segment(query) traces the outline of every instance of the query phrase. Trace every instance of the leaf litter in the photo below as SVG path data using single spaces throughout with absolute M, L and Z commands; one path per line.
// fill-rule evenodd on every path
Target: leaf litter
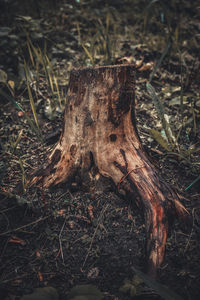
M 1 248 L 0 287 L 3 299 L 19 298 L 25 294 L 30 294 L 37 288 L 52 286 L 58 290 L 61 299 L 65 299 L 73 287 L 81 285 L 95 285 L 103 294 L 105 299 L 130 299 L 131 295 L 136 299 L 160 299 L 155 290 L 163 287 L 158 285 L 154 291 L 144 292 L 139 284 L 133 284 L 133 277 L 142 275 L 136 271 L 145 269 L 145 230 L 140 212 L 132 201 L 116 195 L 111 184 L 105 186 L 104 191 L 86 192 L 76 184 L 69 186 L 65 184 L 50 191 L 29 190 L 26 184 L 26 176 L 40 167 L 46 156 L 58 139 L 63 120 L 63 111 L 56 109 L 62 107 L 62 100 L 66 98 L 70 70 L 75 67 L 97 64 L 133 63 L 137 66 L 136 99 L 137 123 L 140 137 L 149 154 L 159 167 L 165 179 L 181 192 L 188 188 L 188 192 L 183 200 L 192 217 L 192 226 L 185 231 L 178 222 L 173 225 L 167 244 L 166 257 L 160 272 L 159 281 L 173 290 L 184 299 L 197 299 L 199 294 L 199 230 L 200 222 L 198 177 L 199 173 L 199 94 L 199 82 L 200 78 L 199 65 L 199 8 L 195 0 L 194 5 L 184 0 L 181 8 L 177 1 L 172 1 L 166 6 L 157 1 L 108 1 L 107 7 L 102 1 L 72 1 L 68 3 L 58 0 L 55 8 L 42 9 L 45 0 L 36 10 L 36 6 L 26 15 L 26 7 L 18 8 L 16 20 L 12 22 L 12 12 L 6 16 L 0 31 L 1 41 L 1 49 L 0 64 L 0 89 L 1 95 L 0 142 L 0 228 Z M 175 138 L 170 145 L 162 125 L 163 119 L 146 89 L 148 81 L 152 85 L 161 104 L 165 110 L 165 115 Z M 24 188 L 24 193 L 20 194 L 18 187 L 19 182 Z M 38 139 L 38 126 L 43 140 Z M 24 69 L 24 57 L 28 68 Z M 26 70 L 29 77 L 29 83 L 26 77 Z M 124 292 L 123 286 L 129 284 Z M 32 111 L 30 104 L 31 95 Z

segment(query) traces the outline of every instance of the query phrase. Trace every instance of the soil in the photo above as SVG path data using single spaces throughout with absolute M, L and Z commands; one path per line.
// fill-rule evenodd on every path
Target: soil
M 198 1 L 163 1 L 163 5 L 155 1 L 71 1 L 67 4 L 63 1 L 50 1 L 51 5 L 46 10 L 46 2 L 42 1 L 36 5 L 30 1 L 30 8 L 17 6 L 13 13 L 13 3 L 4 3 L 4 17 L 1 21 L 0 33 L 7 46 L 6 51 L 1 50 L 0 69 L 6 73 L 9 80 L 15 84 L 15 92 L 10 94 L 1 75 L 0 112 L 0 238 L 0 300 L 18 300 L 22 295 L 31 293 L 36 287 L 52 286 L 57 289 L 61 300 L 66 299 L 71 288 L 78 284 L 93 284 L 101 290 L 105 299 L 130 299 L 131 295 L 120 290 L 126 279 L 132 280 L 135 274 L 132 267 L 145 271 L 145 230 L 143 213 L 136 205 L 133 199 L 125 199 L 110 181 L 103 180 L 101 187 L 85 188 L 75 177 L 73 182 L 53 187 L 49 190 L 40 190 L 35 187 L 29 188 L 26 184 L 27 177 L 42 166 L 58 139 L 62 129 L 63 111 L 57 109 L 59 100 L 48 115 L 48 99 L 52 100 L 52 95 L 41 67 L 37 92 L 32 88 L 42 140 L 29 124 L 26 114 L 34 121 L 27 89 L 24 73 L 20 71 L 25 59 L 31 64 L 30 53 L 27 49 L 27 33 L 37 49 L 46 49 L 48 55 L 52 61 L 62 97 L 66 97 L 70 68 L 96 64 L 136 63 L 137 67 L 136 82 L 136 105 L 137 127 L 142 143 L 162 175 L 182 196 L 182 201 L 191 216 L 191 223 L 184 224 L 178 220 L 172 222 L 167 242 L 165 259 L 159 273 L 158 281 L 174 291 L 184 299 L 199 299 L 200 289 L 200 190 L 198 181 L 189 187 L 199 174 L 199 138 L 200 120 L 199 85 L 200 76 L 199 47 L 200 9 Z M 155 129 L 164 134 L 158 111 L 146 89 L 146 83 L 166 48 L 169 40 L 172 45 L 160 63 L 151 83 L 162 100 L 172 128 L 177 138 L 175 147 L 167 150 L 151 136 L 150 130 Z M 133 299 L 161 299 L 157 293 L 144 284 L 142 290 Z M 176 101 L 182 94 L 184 102 L 182 106 Z M 19 23 L 13 22 L 13 15 L 17 19 Z M 9 34 L 5 36 L 6 28 L 9 28 Z M 17 103 L 23 107 L 23 111 L 17 107 Z M 15 98 L 14 104 L 9 98 Z M 98 46 L 105 43 L 106 47 Z M 163 14 L 166 19 L 162 22 Z

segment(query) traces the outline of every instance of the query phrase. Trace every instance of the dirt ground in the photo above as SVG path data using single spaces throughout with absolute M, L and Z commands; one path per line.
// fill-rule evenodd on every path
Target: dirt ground
M 14 98 L 32 120 L 34 120 L 28 95 L 26 83 L 21 82 L 24 75 L 20 71 L 25 59 L 30 62 L 30 53 L 27 49 L 27 31 L 33 44 L 42 49 L 46 48 L 57 74 L 62 96 L 66 97 L 70 70 L 74 67 L 96 64 L 134 63 L 138 65 L 136 77 L 136 106 L 137 126 L 142 143 L 164 178 L 168 182 L 182 195 L 182 202 L 190 213 L 191 223 L 185 224 L 176 219 L 171 225 L 166 247 L 165 259 L 159 272 L 158 281 L 174 291 L 184 299 L 194 300 L 199 299 L 200 289 L 200 196 L 199 181 L 188 187 L 199 175 L 200 89 L 199 51 L 200 7 L 197 1 L 163 1 L 163 6 L 157 1 L 118 1 L 81 1 L 49 1 L 56 7 L 46 9 L 45 1 L 29 7 L 3 7 L 5 13 L 0 32 L 5 45 L 0 51 L 0 68 L 16 86 Z M 42 139 L 36 134 L 22 111 L 6 96 L 8 92 L 1 75 L 0 112 L 0 259 L 0 300 L 17 300 L 23 295 L 31 293 L 36 287 L 52 286 L 56 288 L 61 300 L 66 298 L 71 288 L 78 284 L 93 284 L 101 290 L 105 299 L 131 299 L 130 293 L 121 291 L 125 280 L 132 280 L 134 274 L 133 267 L 144 271 L 146 266 L 145 255 L 145 228 L 143 215 L 132 199 L 126 199 L 120 196 L 112 182 L 104 180 L 100 188 L 86 189 L 79 182 L 65 183 L 47 190 L 26 187 L 23 193 L 19 187 L 26 183 L 26 179 L 29 174 L 41 167 L 59 137 L 63 121 L 63 111 L 55 110 L 48 115 L 47 99 L 51 99 L 51 91 L 47 85 L 44 73 L 39 74 L 39 92 L 33 92 Z M 146 90 L 146 82 L 150 77 L 155 66 L 165 51 L 168 40 L 172 46 L 160 63 L 152 82 L 158 94 L 163 100 L 166 112 L 170 118 L 170 124 L 178 138 L 178 148 L 167 151 L 149 133 L 150 128 L 162 131 L 161 122 L 152 100 Z M 133 299 L 161 299 L 155 291 L 143 284 L 143 289 L 136 294 Z M 177 102 L 177 98 L 183 96 L 183 107 Z M 177 126 L 184 121 L 184 126 Z M 12 22 L 16 16 L 18 21 Z M 6 29 L 10 34 L 5 35 Z

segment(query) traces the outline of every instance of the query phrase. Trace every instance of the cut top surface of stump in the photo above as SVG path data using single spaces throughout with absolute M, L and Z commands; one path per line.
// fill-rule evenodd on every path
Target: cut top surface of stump
M 95 101 L 95 105 L 109 104 L 108 121 L 111 121 L 117 127 L 120 121 L 121 114 L 128 112 L 132 100 L 134 96 L 135 74 L 135 67 L 132 65 L 115 65 L 113 66 L 106 66 L 102 67 L 88 68 L 76 69 L 71 71 L 68 98 L 69 103 L 73 102 L 75 106 L 79 106 L 83 102 L 89 109 L 93 103 L 91 102 Z M 88 103 L 87 101 L 88 100 L 84 98 L 88 98 L 89 99 Z M 106 112 L 106 106 L 105 109 Z

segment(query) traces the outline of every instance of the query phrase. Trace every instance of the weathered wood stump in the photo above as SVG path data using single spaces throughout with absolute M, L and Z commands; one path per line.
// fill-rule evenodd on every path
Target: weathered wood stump
M 84 68 L 71 71 L 68 94 L 65 110 L 64 129 L 59 141 L 50 156 L 48 166 L 42 171 L 31 178 L 30 185 L 36 184 L 45 188 L 69 180 L 78 172 L 84 181 L 85 175 L 91 175 L 91 170 L 95 168 L 96 172 L 106 177 L 111 178 L 118 187 L 124 189 L 128 195 L 140 203 L 143 208 L 145 218 L 147 238 L 147 246 L 148 272 L 151 276 L 156 277 L 156 271 L 160 266 L 163 260 L 168 230 L 168 217 L 175 212 L 182 216 L 185 214 L 185 209 L 179 201 L 176 193 L 161 177 L 158 171 L 149 159 L 142 146 L 139 138 L 137 132 L 134 115 L 134 100 L 135 70 L 133 65 L 117 65 L 113 66 L 109 66 L 90 68 Z

